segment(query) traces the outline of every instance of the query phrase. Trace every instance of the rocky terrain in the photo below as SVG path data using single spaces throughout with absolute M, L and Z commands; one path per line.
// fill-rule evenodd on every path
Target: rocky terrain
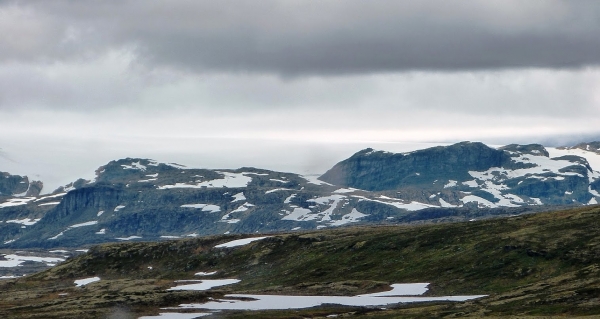
M 600 175 L 584 157 L 571 154 L 572 150 L 564 150 L 563 155 L 551 158 L 542 145 L 510 145 L 496 149 L 480 143 L 464 142 L 445 147 L 438 147 L 402 154 L 396 154 L 366 149 L 339 163 L 321 177 L 309 176 L 251 168 L 231 170 L 197 169 L 171 163 L 159 163 L 150 159 L 128 158 L 110 162 L 96 170 L 96 179 L 89 181 L 80 179 L 49 194 L 38 195 L 41 184 L 29 183 L 26 177 L 9 176 L 11 195 L 2 197 L 0 204 L 0 242 L 3 248 L 35 248 L 54 249 L 120 241 L 151 241 L 221 234 L 246 233 L 268 233 L 337 227 L 344 225 L 414 223 L 469 220 L 497 216 L 506 216 L 572 205 L 593 205 L 599 200 Z
M 180 318 L 194 318 L 200 316 L 227 318 L 324 318 L 329 317 L 360 318 L 431 318 L 480 317 L 535 318 L 593 317 L 600 313 L 600 237 L 599 208 L 595 206 L 576 209 L 478 221 L 427 225 L 368 226 L 285 233 L 251 238 L 242 242 L 233 240 L 245 239 L 249 235 L 225 235 L 160 242 L 104 244 L 41 273 L 23 278 L 0 281 L 0 316 L 8 318 L 135 318 L 165 314 Z M 390 284 L 410 284 L 428 288 L 401 293 L 412 295 L 393 303 L 377 306 L 342 306 L 348 299 L 372 302 L 389 295 Z M 301 296 L 317 296 L 318 300 L 328 300 L 333 296 L 346 296 L 318 306 L 298 306 L 309 298 Z M 274 298 L 281 295 L 294 301 L 290 304 L 256 303 L 257 299 Z M 449 301 L 430 299 L 439 296 L 470 296 L 468 301 Z M 296 309 L 268 310 L 273 308 L 295 304 Z M 248 310 L 224 310 L 233 305 Z

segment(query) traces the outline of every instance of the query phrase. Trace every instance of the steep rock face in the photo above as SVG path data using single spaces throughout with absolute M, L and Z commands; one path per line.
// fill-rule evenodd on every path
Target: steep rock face
M 344 186 L 374 191 L 396 191 L 396 196 L 405 199 L 417 199 L 414 195 L 406 197 L 407 193 L 414 193 L 414 189 L 419 189 L 424 194 L 430 194 L 431 199 L 439 200 L 440 204 L 447 207 L 456 207 L 475 201 L 479 207 L 512 206 L 532 204 L 543 204 L 560 205 L 576 203 L 583 204 L 596 203 L 598 194 L 595 190 L 600 174 L 592 168 L 585 158 L 573 155 L 550 158 L 547 150 L 540 144 L 520 145 L 512 144 L 495 150 L 480 143 L 464 142 L 445 147 L 437 147 L 409 153 L 398 154 L 376 151 L 369 149 L 358 152 L 351 157 L 337 164 L 330 170 L 319 178 L 324 181 Z
M 446 147 L 437 147 L 406 153 L 397 154 L 367 149 L 360 151 L 349 158 L 337 164 L 330 170 L 322 175 L 319 179 L 333 184 L 352 187 L 372 191 L 392 190 L 410 186 L 425 186 L 430 189 L 432 184 L 438 189 L 444 189 L 441 181 L 456 180 L 465 180 L 470 178 L 468 171 L 481 171 L 501 166 L 509 160 L 509 156 L 505 152 L 491 148 L 481 143 L 463 142 Z
M 24 176 L 14 175 L 4 172 L 0 172 L 0 196 L 9 196 L 24 193 L 26 193 L 29 187 L 29 182 L 28 177 Z

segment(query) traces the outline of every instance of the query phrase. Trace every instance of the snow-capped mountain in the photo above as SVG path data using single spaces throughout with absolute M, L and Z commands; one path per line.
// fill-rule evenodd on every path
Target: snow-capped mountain
M 321 177 L 324 181 L 338 185 L 374 191 L 388 191 L 394 198 L 410 199 L 433 205 L 448 207 L 472 206 L 479 207 L 514 207 L 528 205 L 596 204 L 600 197 L 600 172 L 593 170 L 586 158 L 572 154 L 567 154 L 551 158 L 548 151 L 541 145 L 509 145 L 496 149 L 480 143 L 464 142 L 445 147 L 436 147 L 418 151 L 398 154 L 366 149 L 339 163 Z
M 232 170 L 218 170 L 190 168 L 177 164 L 130 158 L 112 161 L 98 169 L 94 181 L 77 180 L 47 195 L 25 194 L 18 196 L 5 196 L 0 199 L 0 243 L 7 247 L 47 247 L 72 246 L 115 241 L 169 239 L 214 234 L 268 232 L 332 227 L 356 223 L 392 223 L 420 221 L 434 219 L 459 220 L 494 214 L 514 214 L 551 205 L 580 205 L 595 204 L 600 198 L 600 175 L 585 158 L 569 154 L 551 158 L 547 149 L 540 145 L 510 145 L 496 149 L 480 143 L 464 142 L 445 147 L 436 147 L 408 153 L 390 153 L 366 149 L 339 163 L 321 177 L 309 176 L 251 168 Z M 552 148 L 552 152 L 570 152 Z

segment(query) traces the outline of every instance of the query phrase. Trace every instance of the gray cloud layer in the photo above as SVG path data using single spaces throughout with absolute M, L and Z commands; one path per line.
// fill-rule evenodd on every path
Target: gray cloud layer
M 411 70 L 464 70 L 541 67 L 546 68 L 572 68 L 600 64 L 600 6 L 597 1 L 530 1 L 502 0 L 480 1 L 444 0 L 400 1 L 294 1 L 194 1 L 180 0 L 166 1 L 138 0 L 116 1 L 66 1 L 7 1 L 0 4 L 0 60 L 9 61 L 83 59 L 114 48 L 133 47 L 149 67 L 160 65 L 195 72 L 246 72 L 271 73 L 285 76 L 353 74 L 391 72 Z

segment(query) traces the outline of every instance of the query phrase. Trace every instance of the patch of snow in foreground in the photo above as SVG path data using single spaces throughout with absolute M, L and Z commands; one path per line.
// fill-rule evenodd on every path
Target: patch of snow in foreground
M 214 280 L 203 280 L 199 283 L 183 285 L 174 287 L 167 289 L 168 291 L 179 290 L 190 290 L 199 291 L 208 290 L 214 287 L 222 286 L 227 285 L 234 284 L 241 281 L 237 279 L 216 279 Z
M 126 241 L 136 239 L 140 239 L 143 237 L 137 236 L 128 236 L 130 237 L 121 238 L 123 237 L 119 238 L 114 238 L 119 240 Z
M 127 207 L 124 205 L 117 205 L 119 206 L 115 207 L 114 212 L 117 212 L 123 208 Z
M 228 248 L 246 245 L 252 242 L 264 239 L 272 236 L 266 236 L 262 237 L 254 237 L 241 239 L 235 240 L 221 244 L 215 246 L 214 248 Z
M 201 304 L 180 304 L 178 309 L 193 309 L 197 308 L 213 310 L 273 310 L 296 309 L 310 308 L 326 304 L 334 304 L 348 306 L 382 306 L 401 303 L 445 301 L 463 301 L 485 297 L 486 295 L 452 296 L 428 297 L 406 296 L 408 295 L 423 294 L 427 289 L 427 284 L 397 284 L 392 286 L 392 291 L 370 294 L 354 296 L 302 296 L 268 295 L 234 294 L 225 295 L 225 298 L 216 300 Z M 239 299 L 244 297 L 244 301 Z
M 137 318 L 140 319 L 192 319 L 210 315 L 213 313 L 159 313 L 159 315 L 157 316 L 144 316 Z
M 90 277 L 92 278 L 87 278 L 76 280 L 73 282 L 79 287 L 81 287 L 93 282 L 100 281 L 100 278 L 98 277 Z
M 412 283 L 408 284 L 391 284 L 392 290 L 383 292 L 361 295 L 357 296 L 378 297 L 403 296 L 412 296 L 421 295 L 425 293 L 428 289 L 429 283 Z
M 101 235 L 106 234 L 106 229 L 104 228 L 95 233 L 96 234 L 97 234 Z
M 217 273 L 217 271 L 212 271 L 214 272 L 200 272 L 194 274 L 197 276 L 208 276 L 213 275 Z
M 7 260 L 0 260 L 0 267 L 9 268 L 16 267 L 27 261 L 39 262 L 48 264 L 49 263 L 54 263 L 61 262 L 65 260 L 64 258 L 52 257 L 47 257 L 25 256 L 21 256 L 10 254 L 12 255 L 6 255 L 2 256 Z

